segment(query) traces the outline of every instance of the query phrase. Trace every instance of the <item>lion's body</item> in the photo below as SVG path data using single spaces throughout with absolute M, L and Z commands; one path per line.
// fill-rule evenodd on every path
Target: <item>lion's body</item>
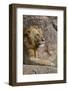
M 53 62 L 52 64 L 50 60 L 46 60 L 44 59 L 38 58 L 38 53 L 39 53 L 37 49 L 38 49 L 40 45 L 45 44 L 43 36 L 43 32 L 42 31 L 40 27 L 39 29 L 39 27 L 34 25 L 34 26 L 29 27 L 28 29 L 24 30 L 24 44 L 25 52 L 25 56 L 26 58 L 24 62 L 26 63 L 24 64 L 32 64 L 45 65 L 53 65 Z M 43 54 L 43 53 L 42 52 L 42 54 Z

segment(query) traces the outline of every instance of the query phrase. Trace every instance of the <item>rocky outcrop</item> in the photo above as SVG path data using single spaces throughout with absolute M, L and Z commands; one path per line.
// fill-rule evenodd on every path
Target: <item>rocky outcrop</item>
M 29 27 L 29 26 L 36 25 L 41 28 L 44 34 L 45 42 L 45 52 L 43 53 L 44 50 L 40 48 L 39 50 L 38 48 L 40 58 L 42 58 L 47 59 L 52 61 L 55 65 L 54 67 L 52 66 L 47 66 L 33 65 L 24 65 L 23 68 L 24 72 L 22 73 L 27 74 L 31 74 L 35 73 L 39 74 L 43 73 L 41 74 L 46 73 L 56 73 L 57 71 L 57 17 L 51 16 L 39 16 L 27 15 L 23 15 L 23 30 L 27 30 L 25 29 Z

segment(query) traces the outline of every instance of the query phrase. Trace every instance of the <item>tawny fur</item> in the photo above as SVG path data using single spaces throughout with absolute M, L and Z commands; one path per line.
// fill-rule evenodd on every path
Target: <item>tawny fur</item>
M 31 26 L 25 30 L 24 31 L 24 46 L 26 53 L 26 59 L 25 64 L 31 64 L 44 65 L 55 65 L 49 60 L 47 60 L 38 58 L 38 54 L 37 50 L 40 44 L 41 45 L 42 45 L 44 41 L 43 34 L 42 30 L 40 30 L 42 29 L 37 26 L 33 25 L 34 26 Z

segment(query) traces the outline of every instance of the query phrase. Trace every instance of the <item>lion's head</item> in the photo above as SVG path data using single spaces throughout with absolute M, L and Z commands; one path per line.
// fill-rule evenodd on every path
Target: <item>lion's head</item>
M 38 46 L 42 44 L 43 43 L 44 43 L 43 31 L 41 30 L 42 29 L 35 25 L 33 26 L 31 26 L 25 30 L 24 31 L 24 44 L 26 48 L 36 48 L 34 49 L 38 48 Z

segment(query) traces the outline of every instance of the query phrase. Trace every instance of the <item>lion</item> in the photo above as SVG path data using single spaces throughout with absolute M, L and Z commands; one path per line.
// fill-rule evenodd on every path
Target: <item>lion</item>
M 25 54 L 25 58 L 27 59 L 24 59 L 24 63 L 27 64 L 31 64 L 34 65 L 32 64 L 36 65 L 34 64 L 39 65 L 54 65 L 50 60 L 46 60 L 44 59 L 38 58 L 38 53 L 37 49 L 41 46 L 43 46 L 45 43 L 45 41 L 42 29 L 39 27 L 35 25 L 34 25 L 32 26 L 31 26 L 25 30 L 24 29 L 24 34 L 23 39 L 24 37 L 23 41 L 24 45 L 24 49 L 26 53 Z

